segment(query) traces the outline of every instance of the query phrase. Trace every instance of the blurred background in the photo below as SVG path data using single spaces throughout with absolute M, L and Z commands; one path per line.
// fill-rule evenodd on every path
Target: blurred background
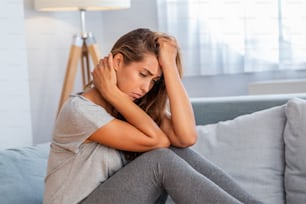
M 122 10 L 98 11 L 87 11 L 86 16 L 86 30 L 93 33 L 102 56 L 107 55 L 113 44 L 120 36 L 133 29 L 141 27 L 169 33 L 177 38 L 183 54 L 184 72 L 183 82 L 190 97 L 215 97 L 236 96 L 260 94 L 282 94 L 306 92 L 306 26 L 306 2 L 297 0 L 230 0 L 131 0 L 130 8 Z M 50 141 L 59 101 L 73 35 L 81 31 L 80 20 L 80 13 L 75 11 L 59 12 L 41 12 L 34 9 L 34 0 L 2 0 L 0 4 L 0 24 L 1 28 L 0 59 L 0 88 L 1 92 L 0 113 L 0 149 L 3 148 L 43 143 Z M 74 92 L 82 90 L 81 84 L 80 73 L 77 74 Z

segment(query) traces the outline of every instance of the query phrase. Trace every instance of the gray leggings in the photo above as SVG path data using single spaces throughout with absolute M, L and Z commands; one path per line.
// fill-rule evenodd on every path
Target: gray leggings
M 99 185 L 90 195 L 81 202 L 83 204 L 95 204 L 99 203 L 108 204 L 142 204 L 165 203 L 168 193 L 175 203 L 190 204 L 218 203 L 223 204 L 227 204 L 248 203 L 246 204 L 260 203 L 241 188 L 224 172 L 220 169 L 189 148 L 172 148 L 162 148 L 147 152 L 143 154 L 125 166 L 104 182 Z

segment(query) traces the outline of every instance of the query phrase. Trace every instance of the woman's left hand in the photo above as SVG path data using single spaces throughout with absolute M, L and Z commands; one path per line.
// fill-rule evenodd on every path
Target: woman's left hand
M 160 37 L 158 40 L 159 46 L 159 64 L 161 65 L 162 69 L 169 67 L 174 67 L 176 70 L 176 59 L 178 52 L 178 46 L 176 40 L 173 38 L 164 37 Z
M 179 69 L 181 65 L 179 61 L 179 50 L 178 45 L 175 39 L 170 37 L 165 37 L 161 36 L 158 40 L 159 46 L 160 47 L 159 52 L 158 60 L 162 70 L 168 97 L 169 101 L 171 116 L 165 115 L 161 125 L 162 130 L 166 133 L 172 145 L 178 147 L 187 147 L 195 143 L 197 138 L 195 126 L 195 121 L 193 111 L 186 91 L 184 88 L 181 78 Z

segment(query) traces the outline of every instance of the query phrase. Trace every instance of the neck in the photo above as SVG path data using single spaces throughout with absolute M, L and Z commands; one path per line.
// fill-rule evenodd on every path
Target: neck
M 104 98 L 100 93 L 94 86 L 93 88 L 91 88 L 82 94 L 85 97 L 94 103 L 101 106 L 107 110 L 109 112 L 111 111 L 112 107 Z

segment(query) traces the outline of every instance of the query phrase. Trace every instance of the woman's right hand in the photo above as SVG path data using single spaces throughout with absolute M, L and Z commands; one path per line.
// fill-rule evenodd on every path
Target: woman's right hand
M 117 86 L 117 79 L 115 70 L 113 66 L 113 57 L 111 53 L 109 55 L 101 59 L 100 60 L 98 64 L 96 66 L 92 73 L 94 86 L 95 86 L 103 97 L 107 100 L 111 97 L 110 94 L 111 94 L 117 89 L 119 90 Z

